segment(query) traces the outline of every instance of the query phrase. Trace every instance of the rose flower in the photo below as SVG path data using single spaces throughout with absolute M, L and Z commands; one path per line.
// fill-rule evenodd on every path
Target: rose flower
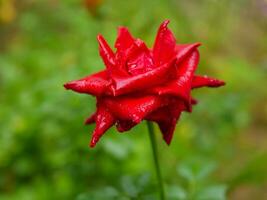
M 176 44 L 176 40 L 174 36 L 167 26 L 170 21 L 166 20 L 160 26 L 152 49 L 148 48 L 142 40 L 134 38 L 125 27 L 119 27 L 117 39 L 115 43 L 116 52 L 114 53 L 101 34 L 97 38 L 99 45 L 99 52 L 107 69 L 85 77 L 79 80 L 69 82 L 64 85 L 65 89 L 70 89 L 80 93 L 85 93 L 95 96 L 97 101 L 97 110 L 85 122 L 86 124 L 97 123 L 89 146 L 94 147 L 100 138 L 114 124 L 119 132 L 128 131 L 143 120 L 149 120 L 157 123 L 167 144 L 170 144 L 178 119 L 183 111 L 191 112 L 192 105 L 196 104 L 196 100 L 192 98 L 191 93 L 192 89 L 205 86 L 210 87 L 218 87 L 226 84 L 222 81 L 208 77 L 194 74 L 199 62 L 199 55 L 198 48 L 201 43 L 185 44 Z

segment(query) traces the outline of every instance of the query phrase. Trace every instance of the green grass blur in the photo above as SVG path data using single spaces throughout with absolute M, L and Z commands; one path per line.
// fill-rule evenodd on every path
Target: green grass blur
M 177 125 L 175 134 L 170 148 L 164 143 L 158 130 L 157 135 L 161 166 L 167 192 L 168 199 L 195 200 L 216 200 L 231 199 L 236 200 L 267 199 L 267 63 L 267 0 L 199 0 L 189 1 L 167 0 L 137 0 L 133 1 L 117 0 L 89 0 L 86 8 L 83 0 L 0 0 L 0 200 L 35 200 L 58 199 L 96 200 L 109 199 L 157 199 L 158 197 L 150 143 L 145 123 L 140 124 L 127 133 L 119 134 L 112 127 L 93 150 L 88 145 L 94 125 L 84 127 L 83 120 L 95 110 L 95 98 L 85 95 L 79 95 L 69 91 L 65 91 L 62 85 L 67 81 L 80 78 L 104 68 L 103 64 L 98 54 L 96 35 L 101 32 L 111 45 L 116 39 L 116 28 L 120 25 L 128 26 L 133 35 L 152 45 L 159 25 L 165 19 L 171 19 L 170 27 L 180 43 L 201 42 L 201 58 L 198 73 L 205 74 L 225 80 L 228 85 L 219 89 L 202 89 L 194 91 L 194 95 L 199 101 L 192 114 L 184 113 Z

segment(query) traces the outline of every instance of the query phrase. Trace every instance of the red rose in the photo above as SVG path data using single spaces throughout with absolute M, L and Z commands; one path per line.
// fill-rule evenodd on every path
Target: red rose
M 97 123 L 89 146 L 94 147 L 105 131 L 115 124 L 118 131 L 122 132 L 130 129 L 139 123 L 143 120 L 148 120 L 156 122 L 159 126 L 165 141 L 170 144 L 177 121 L 182 111 L 191 111 L 192 104 L 196 104 L 196 100 L 191 97 L 191 90 L 197 88 L 205 86 L 212 87 L 218 87 L 226 84 L 222 81 L 204 76 L 194 75 L 199 59 L 199 53 L 197 48 L 201 43 L 187 44 L 176 44 L 176 40 L 172 33 L 167 26 L 170 21 L 166 20 L 160 25 L 153 48 L 150 50 L 142 40 L 133 38 L 125 26 L 118 29 L 118 36 L 115 45 L 116 50 L 115 54 L 102 36 L 98 34 L 99 50 L 100 54 L 106 66 L 106 69 L 97 73 L 78 80 L 66 83 L 64 87 L 80 93 L 84 93 L 96 96 L 97 102 L 97 111 L 85 121 L 86 124 Z

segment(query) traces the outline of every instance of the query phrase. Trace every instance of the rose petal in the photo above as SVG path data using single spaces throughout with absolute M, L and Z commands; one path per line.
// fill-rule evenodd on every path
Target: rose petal
M 96 112 L 94 113 L 89 117 L 85 120 L 84 124 L 87 125 L 91 124 L 95 122 L 95 118 L 97 114 Z
M 168 145 L 170 145 L 171 141 L 173 137 L 174 132 L 176 125 L 177 122 L 179 118 L 180 114 L 180 112 L 178 118 L 172 118 L 168 121 L 161 121 L 157 122 L 158 125 L 162 133 L 163 137 L 163 138 Z
M 102 71 L 97 73 L 86 77 L 79 80 L 69 82 L 63 85 L 66 89 L 70 89 L 79 93 L 84 93 L 91 94 L 96 96 L 100 96 L 105 94 L 109 94 L 110 92 L 108 91 L 110 83 L 110 81 L 108 81 L 107 73 L 106 71 Z
M 127 53 L 129 49 L 133 44 L 134 43 L 134 39 L 130 33 L 127 28 L 123 27 L 119 27 L 118 30 L 118 35 L 115 43 L 115 47 L 117 50 L 115 56 L 116 67 L 115 67 L 109 72 L 112 74 L 121 74 L 128 73 L 126 67 Z
M 198 100 L 195 99 L 191 97 L 191 104 L 194 105 L 198 104 Z
M 112 87 L 113 95 L 116 96 L 123 94 L 125 94 L 136 91 L 145 89 L 165 82 L 171 78 L 175 72 L 175 68 L 174 61 L 170 63 L 164 64 L 164 65 L 147 72 L 134 76 L 127 76 L 129 77 L 121 76 L 116 76 L 112 73 L 111 78 L 113 79 L 113 83 Z
M 184 91 L 183 89 L 183 85 L 179 85 L 179 82 L 176 80 L 174 80 L 159 86 L 156 86 L 150 89 L 150 88 L 144 91 L 145 94 L 149 94 L 166 95 L 172 95 L 178 97 L 187 102 L 189 97 L 188 95 L 188 91 Z
M 175 96 L 180 98 L 187 103 L 188 111 L 192 110 L 191 109 L 191 103 L 190 96 L 191 88 L 191 84 L 193 77 L 193 75 L 197 67 L 199 59 L 199 54 L 197 50 L 195 50 L 178 66 L 177 73 L 177 79 L 175 80 L 170 81 L 162 85 L 147 89 L 144 93 L 162 95 L 166 95 Z
M 162 106 L 167 105 L 169 100 L 165 97 L 161 97 L 153 95 L 148 95 L 144 96 L 125 96 L 109 98 L 110 97 L 104 97 L 100 99 L 101 103 L 105 105 L 109 110 L 117 119 L 122 120 L 131 121 L 137 124 L 138 123 L 142 121 L 145 116 Z
M 180 116 L 181 112 L 185 110 L 186 106 L 185 108 L 184 102 L 183 102 L 178 99 L 176 99 L 176 103 L 172 103 L 169 105 L 161 108 L 150 114 L 146 119 L 156 122 L 158 124 L 163 136 L 163 138 L 168 145 L 169 145 L 172 139 L 176 124 Z
M 169 20 L 165 20 L 160 26 L 154 43 L 153 51 L 153 55 L 154 61 L 157 66 L 159 66 L 165 63 L 166 63 L 175 56 L 175 50 L 176 40 L 173 34 L 168 28 L 167 26 L 169 22 Z
M 180 64 L 177 70 L 177 75 L 178 79 L 177 80 L 177 84 L 181 90 L 185 91 L 189 97 L 190 92 L 191 88 L 191 85 L 194 73 L 198 65 L 199 59 L 199 52 L 196 50 L 192 52 L 192 54 L 186 60 L 181 63 Z
M 90 147 L 94 147 L 100 138 L 106 131 L 108 129 L 115 123 L 115 119 L 113 116 L 107 109 L 104 105 L 100 103 L 100 104 L 97 105 L 97 112 L 95 118 L 96 126 L 93 132 L 92 138 L 90 143 Z
M 176 60 L 177 64 L 178 64 L 188 57 L 191 53 L 197 49 L 201 44 L 202 43 L 194 43 L 192 44 L 182 44 L 176 45 Z
M 205 76 L 196 76 L 196 75 L 193 77 L 192 86 L 190 87 L 194 88 L 198 88 L 206 86 L 207 87 L 219 87 L 225 85 L 225 82 L 217 79 L 212 78 Z
M 134 39 L 126 27 L 119 27 L 118 30 L 118 34 L 117 39 L 115 43 L 115 48 L 117 48 L 117 51 L 121 52 L 125 52 L 128 48 L 130 48 L 134 41 Z
M 107 68 L 110 68 L 115 66 L 115 55 L 110 47 L 101 34 L 100 33 L 97 37 L 97 38 L 99 45 L 99 53 L 103 60 L 103 61 Z
M 138 124 L 130 120 L 118 120 L 116 124 L 116 127 L 119 132 L 124 132 L 129 130 L 136 125 Z
M 137 38 L 129 50 L 126 56 L 127 56 L 127 71 L 132 75 L 136 75 L 144 73 L 149 71 L 153 69 L 154 67 L 152 56 L 150 51 L 142 40 L 138 39 Z

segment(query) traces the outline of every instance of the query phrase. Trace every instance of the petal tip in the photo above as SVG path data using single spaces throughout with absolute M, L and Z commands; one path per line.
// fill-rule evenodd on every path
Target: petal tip
M 77 92 L 81 92 L 83 90 L 84 86 L 84 81 L 80 80 L 73 80 L 75 81 L 71 81 L 65 84 L 64 85 L 65 89 L 70 90 L 72 90 Z
M 94 123 L 95 121 L 95 116 L 94 115 L 89 117 L 84 121 L 84 125 L 88 125 Z
M 119 26 L 118 25 L 117 30 L 118 35 L 121 34 L 125 33 L 129 33 L 129 31 L 127 27 L 123 26 Z
M 76 84 L 74 84 L 76 83 L 72 81 L 67 83 L 66 83 L 63 85 L 65 89 L 70 90 L 68 89 L 73 89 Z
M 96 144 L 90 143 L 89 146 L 90 148 L 94 148 Z
M 198 47 L 202 45 L 202 43 L 200 42 L 196 42 L 195 45 L 195 47 Z
M 169 21 L 171 20 L 167 19 L 163 21 L 162 24 L 163 27 L 167 27 L 167 25 L 171 22 Z
M 98 41 L 102 39 L 102 35 L 100 34 L 98 34 L 96 38 L 97 38 Z
M 226 85 L 226 82 L 224 81 L 219 81 L 220 86 L 222 86 Z
M 164 140 L 167 145 L 170 146 L 171 142 L 171 138 L 165 137 L 164 136 Z
M 220 87 L 226 85 L 226 82 L 225 82 L 221 80 L 215 79 L 214 81 L 214 85 L 210 87 Z
M 95 147 L 97 142 L 98 142 L 98 139 L 97 138 L 93 136 L 90 142 L 89 146 L 90 148 L 94 148 Z

